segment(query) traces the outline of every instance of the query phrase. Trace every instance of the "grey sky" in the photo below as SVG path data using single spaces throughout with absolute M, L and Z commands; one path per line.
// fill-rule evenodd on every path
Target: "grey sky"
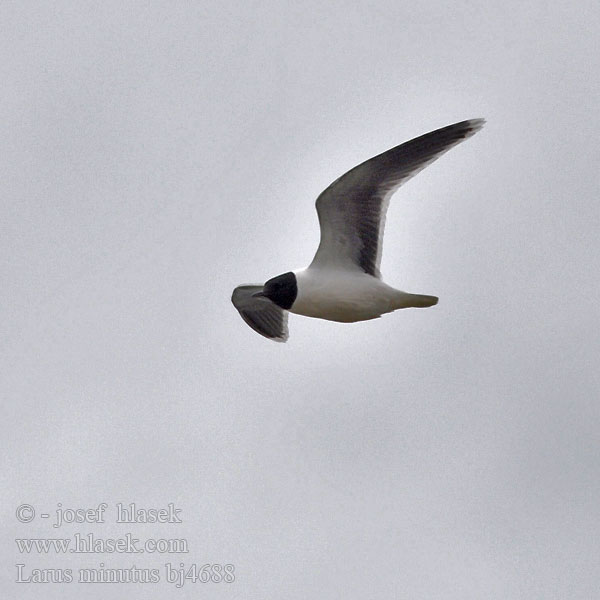
M 573 6 L 546 3 L 268 2 L 227 3 L 5 2 L 0 7 L 2 89 L 0 95 L 2 234 L 2 429 L 3 589 L 10 598 L 241 598 L 579 599 L 597 594 L 600 540 L 600 338 L 598 234 L 600 60 L 597 49 L 600 8 L 592 1 Z M 390 286 L 440 297 L 439 306 L 423 311 L 401 311 L 374 321 L 347 325 L 291 316 L 288 344 L 268 343 L 244 324 L 228 299 L 235 284 L 260 281 L 310 262 L 319 241 L 314 199 L 330 182 L 360 162 L 408 139 L 458 120 L 485 116 L 487 127 L 400 188 L 388 212 L 382 271 Z M 98 537 L 186 537 L 188 555 L 22 555 L 14 538 L 66 537 L 91 531 Z M 183 524 L 67 525 L 58 530 L 39 518 L 27 524 L 17 522 L 14 509 L 23 502 L 50 513 L 60 504 L 73 508 L 132 502 L 146 508 L 174 503 L 182 510 Z M 160 584 L 15 584 L 16 563 L 32 568 L 159 567 Z M 234 584 L 186 584 L 181 590 L 164 581 L 164 563 L 234 563 Z

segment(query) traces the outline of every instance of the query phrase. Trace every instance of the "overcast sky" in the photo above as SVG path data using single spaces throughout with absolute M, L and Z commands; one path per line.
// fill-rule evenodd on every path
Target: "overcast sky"
M 597 2 L 306 2 L 4 2 L 0 6 L 0 142 L 2 366 L 2 588 L 10 598 L 36 599 L 405 599 L 586 599 L 596 597 L 600 556 L 600 442 L 599 184 L 600 10 Z M 320 236 L 313 200 L 330 182 L 361 161 L 420 134 L 463 119 L 486 117 L 487 127 L 406 184 L 393 199 L 388 213 L 382 272 L 390 286 L 441 298 L 432 309 L 400 311 L 366 323 L 341 324 L 290 315 L 290 342 L 276 345 L 251 331 L 230 304 L 231 289 L 309 264 Z M 97 538 L 186 538 L 189 554 L 21 554 L 14 539 L 65 537 L 92 532 Z M 235 564 L 234 583 L 167 583 L 164 564 Z M 81 584 L 77 569 L 101 567 L 159 569 L 161 582 L 144 584 Z M 148 508 L 179 507 L 183 524 L 115 524 L 117 502 Z M 64 508 L 92 508 L 107 502 L 106 523 L 51 525 L 58 503 Z M 73 569 L 73 583 L 18 583 L 16 566 Z M 36 509 L 34 521 L 22 524 L 14 511 L 25 502 Z

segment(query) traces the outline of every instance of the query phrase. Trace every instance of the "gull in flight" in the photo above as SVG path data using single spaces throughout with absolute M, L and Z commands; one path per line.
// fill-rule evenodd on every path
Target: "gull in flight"
M 313 260 L 307 268 L 288 272 L 269 279 L 265 284 L 247 284 L 236 287 L 233 292 L 232 302 L 246 323 L 259 334 L 274 341 L 285 342 L 288 337 L 288 312 L 301 315 L 346 323 L 373 319 L 398 309 L 414 307 L 421 308 L 437 305 L 438 297 L 409 293 L 392 288 L 383 282 L 379 271 L 386 213 L 390 198 L 402 184 L 433 162 L 449 149 L 475 134 L 486 122 L 482 119 L 474 119 L 453 124 L 426 134 L 395 147 L 358 165 L 336 180 L 319 195 L 316 204 L 320 227 L 320 242 Z

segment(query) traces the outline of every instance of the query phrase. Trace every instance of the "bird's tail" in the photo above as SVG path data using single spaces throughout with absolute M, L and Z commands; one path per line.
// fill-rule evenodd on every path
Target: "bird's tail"
M 405 294 L 403 301 L 404 307 L 408 308 L 411 307 L 422 308 L 434 306 L 438 303 L 438 297 L 428 295 L 410 294 Z

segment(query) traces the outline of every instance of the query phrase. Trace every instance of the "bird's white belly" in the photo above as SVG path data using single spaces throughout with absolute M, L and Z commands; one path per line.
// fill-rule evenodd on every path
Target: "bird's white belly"
M 298 288 L 298 294 L 289 312 L 306 316 L 341 322 L 351 322 L 367 320 L 379 317 L 383 314 L 395 310 L 398 292 L 378 279 L 361 272 L 346 272 L 314 270 L 295 271 Z

